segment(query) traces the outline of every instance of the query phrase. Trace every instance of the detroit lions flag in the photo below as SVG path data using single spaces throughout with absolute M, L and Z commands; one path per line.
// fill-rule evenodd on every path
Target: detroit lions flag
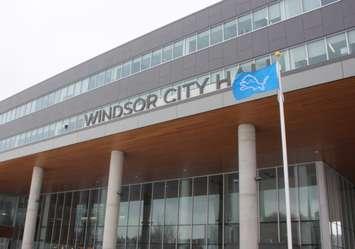
M 271 65 L 261 69 L 254 72 L 243 72 L 236 75 L 233 84 L 233 94 L 236 100 L 241 100 L 252 96 L 255 94 L 266 92 L 278 89 L 279 85 L 279 81 L 277 69 L 277 65 L 275 63 Z

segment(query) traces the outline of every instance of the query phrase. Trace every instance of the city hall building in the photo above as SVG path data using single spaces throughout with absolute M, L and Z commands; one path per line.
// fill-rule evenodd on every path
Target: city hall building
M 97 248 L 114 249 L 268 249 L 287 248 L 285 198 L 278 103 L 275 93 L 266 93 L 241 101 L 234 100 L 231 89 L 236 73 L 257 70 L 274 62 L 274 51 L 281 51 L 282 78 L 285 95 L 285 113 L 288 150 L 293 248 L 302 249 L 355 249 L 355 0 L 224 0 L 109 51 L 44 81 L 0 102 L 0 248 L 9 249 L 90 249 Z

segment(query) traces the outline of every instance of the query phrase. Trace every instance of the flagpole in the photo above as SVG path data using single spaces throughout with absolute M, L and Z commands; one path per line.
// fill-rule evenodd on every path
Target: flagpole
M 281 73 L 280 74 L 281 69 L 279 61 L 281 55 L 280 51 L 275 53 L 277 71 L 279 80 L 278 99 L 279 106 L 280 124 L 281 130 L 282 152 L 283 161 L 284 179 L 285 192 L 286 212 L 287 234 L 287 241 L 288 249 L 293 249 L 292 240 L 292 231 L 291 220 L 290 197 L 289 184 L 288 161 L 287 154 L 286 131 L 285 127 L 284 104 L 284 98 L 282 86 Z

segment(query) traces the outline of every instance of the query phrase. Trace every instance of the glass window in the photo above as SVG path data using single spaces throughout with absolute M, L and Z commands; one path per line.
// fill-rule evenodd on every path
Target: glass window
M 128 62 L 122 65 L 122 77 L 126 77 L 130 75 L 131 73 L 131 61 Z
M 205 247 L 206 241 L 206 230 L 204 225 L 195 225 L 194 227 L 193 225 L 192 236 L 192 249 L 196 249 L 201 248 L 199 249 L 207 248 Z
M 321 6 L 321 0 L 303 0 L 303 9 L 304 11 L 308 11 L 312 10 Z
M 328 52 L 330 60 L 331 59 L 337 58 L 348 54 L 348 49 L 346 44 L 345 35 L 344 33 L 337 35 L 327 38 L 328 48 Z
M 350 53 L 355 53 L 355 30 L 351 31 L 348 34 L 349 45 Z
M 238 223 L 239 221 L 239 183 L 238 174 L 227 174 L 229 175 L 225 175 L 225 196 L 224 200 L 225 214 L 224 212 L 225 219 L 225 223 L 227 224 L 234 223 Z
M 317 179 L 315 167 L 312 165 L 297 166 L 298 172 L 298 182 L 299 192 L 300 214 L 300 220 L 319 220 L 319 215 L 318 194 Z
M 151 60 L 151 53 L 150 53 L 146 55 L 145 55 L 142 57 L 141 68 L 142 71 L 147 69 L 150 68 Z
M 180 57 L 184 55 L 184 40 L 177 42 L 174 44 L 173 54 L 174 58 L 176 58 Z
M 290 50 L 291 68 L 291 69 L 295 69 L 303 67 L 307 65 L 307 61 L 306 56 L 305 46 L 302 45 L 302 46 L 294 48 Z
M 218 43 L 223 41 L 223 26 L 221 25 L 216 27 L 212 29 L 211 30 L 211 45 Z
M 268 56 L 263 56 L 265 57 L 260 57 L 255 60 L 255 66 L 256 70 L 258 70 L 269 65 L 270 63 L 270 57 Z
M 339 1 L 337 0 L 322 0 L 322 5 L 326 5 L 336 1 Z
M 290 70 L 289 52 L 288 50 L 283 50 L 285 51 L 281 51 L 281 56 L 279 61 L 281 66 L 281 71 L 285 72 L 286 71 Z M 273 56 L 270 58 L 272 59 L 272 63 L 275 63 L 275 57 Z
M 203 49 L 209 46 L 210 39 L 209 36 L 209 32 L 210 34 L 209 30 L 204 32 L 203 32 L 197 35 L 197 46 L 198 50 Z
M 123 226 L 127 225 L 128 219 L 128 186 L 123 186 L 121 192 L 121 197 L 119 213 L 119 219 L 118 224 L 119 226 Z
M 196 35 L 193 36 L 186 39 L 186 53 L 189 54 L 193 53 L 194 52 L 197 50 L 197 40 Z
M 165 206 L 164 200 L 165 186 L 164 182 L 158 182 L 153 184 L 153 207 L 151 211 L 152 212 L 151 217 L 152 215 L 152 225 L 164 225 L 164 204 Z
M 266 242 L 277 242 L 278 240 L 277 222 L 278 214 L 277 200 L 276 174 L 276 169 L 268 169 L 266 170 L 259 170 L 259 176 L 261 177 L 261 181 L 259 183 L 259 200 L 260 206 L 259 204 L 260 220 L 261 221 L 260 228 L 260 237 L 261 241 Z
M 166 210 L 170 210 L 169 211 L 165 213 L 165 224 L 172 225 L 177 224 L 178 218 L 178 181 L 170 181 L 166 183 Z
M 279 3 L 277 3 L 270 6 L 269 7 L 269 20 L 270 24 L 272 24 L 278 22 L 282 20 L 282 12 L 281 12 L 283 8 L 281 8 L 281 4 Z
M 237 25 L 236 20 L 234 20 L 224 24 L 224 40 L 227 40 L 233 38 L 237 36 Z
M 259 10 L 255 12 L 254 11 L 253 18 L 254 24 L 253 29 L 255 30 L 264 27 L 268 25 L 268 17 L 267 8 L 266 8 Z
M 326 53 L 325 43 L 324 39 L 316 41 L 315 41 L 307 45 L 308 50 L 309 64 L 317 64 L 321 62 L 326 61 L 327 58 Z
M 152 57 L 151 62 L 152 67 L 157 65 L 161 64 L 162 57 L 162 53 L 161 49 L 159 50 L 158 50 L 152 53 Z
M 194 190 L 193 209 L 193 224 L 206 224 L 207 222 L 207 178 L 205 177 L 201 177 L 199 178 L 195 178 L 194 181 Z
M 132 74 L 139 72 L 141 69 L 141 57 L 137 58 L 132 61 Z
M 116 80 L 118 80 L 122 78 L 122 66 L 120 65 L 121 66 L 117 66 L 116 69 Z
M 209 198 L 208 203 L 209 207 L 208 222 L 210 224 L 221 224 L 222 222 L 222 212 L 221 208 L 223 205 L 223 180 L 222 176 L 213 176 L 209 177 Z
M 129 206 L 129 215 L 128 224 L 131 225 L 139 225 L 140 217 L 140 210 L 141 206 L 140 195 L 140 189 L 141 189 L 140 185 L 134 185 L 130 186 Z
M 250 32 L 252 30 L 252 26 L 251 15 L 249 14 L 238 18 L 238 34 L 241 35 L 245 33 Z
M 287 18 L 291 18 L 292 17 L 300 14 L 302 10 L 301 9 L 301 0 L 285 0 L 284 5 L 285 3 L 286 16 Z
M 88 78 L 87 78 L 83 80 L 82 83 L 81 92 L 84 93 L 88 91 L 88 82 L 89 82 Z
M 173 54 L 172 55 L 173 51 L 173 46 L 171 45 L 169 46 L 168 46 L 164 48 L 163 49 L 162 61 L 165 62 L 172 60 Z

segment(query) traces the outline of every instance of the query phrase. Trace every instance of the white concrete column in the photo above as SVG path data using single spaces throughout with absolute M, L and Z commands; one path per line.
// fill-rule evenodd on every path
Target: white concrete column
M 258 249 L 258 222 L 257 195 L 256 172 L 256 155 L 255 132 L 255 127 L 251 124 L 241 124 L 238 128 L 238 139 L 239 171 L 239 198 L 240 240 L 240 249 Z
M 314 164 L 316 165 L 317 180 L 319 192 L 319 201 L 320 221 L 320 225 L 321 241 L 322 249 L 331 249 L 331 231 L 330 227 L 329 208 L 328 204 L 327 187 L 325 168 L 324 164 L 322 161 L 318 161 Z
M 111 154 L 109 173 L 108 185 L 107 194 L 106 208 L 104 229 L 103 240 L 103 249 L 115 249 L 116 247 L 117 236 L 118 218 L 119 213 L 120 197 L 122 177 L 122 173 L 124 158 L 124 153 L 120 151 L 112 151 Z
M 22 244 L 22 249 L 33 249 L 34 239 L 36 228 L 37 219 L 41 189 L 42 185 L 43 177 L 43 169 L 39 167 L 34 167 L 33 170 L 29 196 L 28 201 L 26 214 L 24 230 Z

